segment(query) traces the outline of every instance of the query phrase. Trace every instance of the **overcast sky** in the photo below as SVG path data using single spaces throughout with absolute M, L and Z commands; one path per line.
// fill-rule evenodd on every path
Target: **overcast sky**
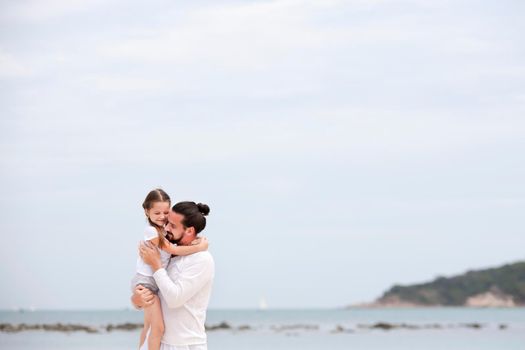
M 270 308 L 335 307 L 372 300 L 395 283 L 407 284 L 525 259 L 525 82 L 524 1 L 349 0 L 211 1 L 36 0 L 0 2 L 0 197 L 1 223 L 0 308 L 120 308 L 129 307 L 129 282 L 135 270 L 136 248 L 146 222 L 140 205 L 148 191 L 160 185 L 176 201 L 193 200 L 207 203 L 211 209 L 206 232 L 217 266 L 211 308 L 255 308 L 264 296 Z

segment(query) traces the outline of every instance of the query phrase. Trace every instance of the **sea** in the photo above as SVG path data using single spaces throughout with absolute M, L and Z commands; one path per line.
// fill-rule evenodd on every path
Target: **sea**
M 215 330 L 208 330 L 208 349 L 213 350 L 256 350 L 260 349 L 283 350 L 297 349 L 304 350 L 338 349 L 361 350 L 398 349 L 409 350 L 525 350 L 525 308 L 478 309 L 468 308 L 428 308 L 382 309 L 351 308 L 343 309 L 287 310 L 208 310 L 207 325 Z M 50 330 L 26 330 L 18 332 L 0 331 L 0 349 L 19 350 L 39 349 L 106 350 L 138 349 L 139 329 L 107 331 L 106 326 L 142 322 L 142 312 L 134 310 L 114 310 L 110 311 L 0 311 L 0 324 L 76 324 L 94 327 L 98 332 L 90 333 L 82 331 L 65 332 Z

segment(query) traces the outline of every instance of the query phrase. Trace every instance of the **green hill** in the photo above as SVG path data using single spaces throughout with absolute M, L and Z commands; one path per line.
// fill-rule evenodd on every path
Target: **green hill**
M 481 270 L 469 271 L 461 275 L 448 278 L 440 277 L 431 282 L 406 286 L 396 285 L 384 293 L 382 297 L 377 300 L 375 304 L 388 306 L 403 305 L 436 306 L 510 306 L 525 305 L 525 262 L 518 262 L 499 267 Z

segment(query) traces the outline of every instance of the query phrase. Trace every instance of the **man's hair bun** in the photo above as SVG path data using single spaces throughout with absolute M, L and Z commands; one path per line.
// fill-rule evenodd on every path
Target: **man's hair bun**
M 198 203 L 197 206 L 200 213 L 202 213 L 202 215 L 207 216 L 209 214 L 210 210 L 209 206 L 205 204 L 202 203 Z

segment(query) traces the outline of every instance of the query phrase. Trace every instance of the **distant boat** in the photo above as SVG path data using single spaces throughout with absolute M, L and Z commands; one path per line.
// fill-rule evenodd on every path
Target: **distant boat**
M 267 310 L 268 306 L 266 301 L 264 297 L 261 297 L 259 303 L 259 310 Z

